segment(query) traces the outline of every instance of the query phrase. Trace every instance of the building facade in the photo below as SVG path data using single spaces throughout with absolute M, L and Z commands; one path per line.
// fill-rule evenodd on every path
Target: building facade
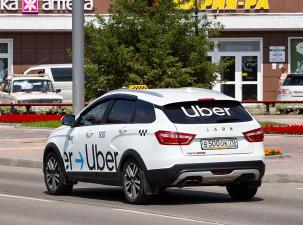
M 216 85 L 214 89 L 223 92 L 240 100 L 275 100 L 279 83 L 278 79 L 281 73 L 280 68 L 285 66 L 290 73 L 303 71 L 303 0 L 205 0 L 200 6 L 202 13 L 207 13 L 210 18 L 218 20 L 223 24 L 224 30 L 219 38 L 214 39 L 214 48 L 209 51 L 209 57 L 212 62 L 218 62 L 223 59 L 231 62 L 228 70 L 222 75 L 223 83 Z M 72 0 L 39 0 L 33 1 L 19 0 L 0 0 L 0 73 L 6 69 L 8 73 L 21 73 L 31 66 L 41 64 L 48 64 L 71 63 L 70 51 L 72 40 L 72 15 Z M 108 17 L 109 0 L 85 0 L 86 21 L 94 18 L 95 14 L 101 14 Z M 190 7 L 190 4 L 182 7 Z

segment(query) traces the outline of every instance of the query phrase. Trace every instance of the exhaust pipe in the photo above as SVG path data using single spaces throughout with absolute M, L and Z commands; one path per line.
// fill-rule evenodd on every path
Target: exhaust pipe
M 202 181 L 202 177 L 188 177 L 184 179 L 182 179 L 184 180 L 180 182 L 181 184 L 181 186 L 196 186 L 201 185 Z

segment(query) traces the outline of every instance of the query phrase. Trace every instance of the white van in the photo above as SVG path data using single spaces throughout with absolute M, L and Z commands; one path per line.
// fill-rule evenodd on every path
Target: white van
M 65 102 L 71 102 L 72 100 L 72 64 L 45 64 L 47 65 L 42 65 L 31 67 L 24 72 L 24 74 L 47 74 L 52 81 L 54 85 L 55 89 L 61 89 L 61 93 L 60 94 L 63 98 L 64 103 Z

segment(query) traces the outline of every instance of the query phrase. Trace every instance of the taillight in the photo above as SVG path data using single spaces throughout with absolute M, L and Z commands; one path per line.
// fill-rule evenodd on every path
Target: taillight
M 290 90 L 288 89 L 280 89 L 279 92 L 279 94 L 290 94 Z
M 159 131 L 155 132 L 155 135 L 160 144 L 165 145 L 189 145 L 196 135 L 192 134 L 183 133 L 167 131 Z
M 264 133 L 262 128 L 258 128 L 260 129 L 257 129 L 246 132 L 243 133 L 244 137 L 248 140 L 246 141 L 253 142 L 263 142 L 264 140 Z

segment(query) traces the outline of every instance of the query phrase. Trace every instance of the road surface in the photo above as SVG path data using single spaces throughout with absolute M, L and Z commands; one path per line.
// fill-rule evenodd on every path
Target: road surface
M 97 224 L 104 225 L 155 225 L 189 225 L 193 224 L 212 225 L 272 225 L 303 225 L 303 184 L 264 184 L 253 201 L 245 202 L 234 202 L 227 194 L 224 187 L 205 187 L 178 189 L 169 189 L 148 204 L 140 206 L 125 204 L 121 188 L 91 184 L 78 184 L 70 196 L 51 196 L 46 194 L 41 170 L 0 166 L 0 225 L 79 225 L 93 225 Z

